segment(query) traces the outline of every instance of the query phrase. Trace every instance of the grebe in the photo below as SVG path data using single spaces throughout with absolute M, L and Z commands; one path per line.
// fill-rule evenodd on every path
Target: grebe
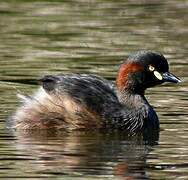
M 159 129 L 159 121 L 155 111 L 145 98 L 144 93 L 146 89 L 166 82 L 170 82 L 175 83 L 180 82 L 180 79 L 169 73 L 169 68 L 167 60 L 162 54 L 149 51 L 140 51 L 131 55 L 121 65 L 118 72 L 115 85 L 110 82 L 109 81 L 95 75 L 80 74 L 58 75 L 48 75 L 41 78 L 42 86 L 33 96 L 26 96 L 20 95 L 22 99 L 23 103 L 12 117 L 13 127 L 17 129 L 62 129 L 66 130 L 81 129 L 101 129 L 105 128 L 121 129 L 133 132 L 141 131 L 144 129 Z

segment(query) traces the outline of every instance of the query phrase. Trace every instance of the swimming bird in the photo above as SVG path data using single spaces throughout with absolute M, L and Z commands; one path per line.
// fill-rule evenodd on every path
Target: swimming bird
M 159 129 L 159 121 L 156 113 L 145 97 L 145 89 L 167 82 L 177 83 L 181 80 L 169 72 L 169 68 L 167 60 L 162 54 L 150 51 L 139 51 L 130 55 L 120 66 L 115 83 L 113 83 L 99 76 L 86 74 L 73 74 L 47 75 L 40 79 L 42 85 L 33 96 L 28 96 L 20 95 L 23 104 L 20 106 L 12 117 L 13 125 L 14 129 L 61 129 L 65 130 L 84 129 L 120 129 L 131 132 L 139 132 L 145 129 Z

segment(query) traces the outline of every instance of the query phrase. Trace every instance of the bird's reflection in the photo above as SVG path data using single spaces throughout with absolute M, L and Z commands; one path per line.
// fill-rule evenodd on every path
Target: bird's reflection
M 32 158 L 29 163 L 22 165 L 28 169 L 32 169 L 33 173 L 57 176 L 61 175 L 74 175 L 83 176 L 88 175 L 90 176 L 121 177 L 121 179 L 128 179 L 126 178 L 134 179 L 147 178 L 146 172 L 146 163 L 147 155 L 151 149 L 151 147 L 157 143 L 158 137 L 158 132 L 143 137 L 142 135 L 129 136 L 122 132 L 103 132 L 82 132 L 78 131 L 68 132 L 40 131 L 30 131 L 28 132 L 18 131 L 14 133 L 17 138 L 17 141 L 14 145 L 17 150 L 28 157 Z

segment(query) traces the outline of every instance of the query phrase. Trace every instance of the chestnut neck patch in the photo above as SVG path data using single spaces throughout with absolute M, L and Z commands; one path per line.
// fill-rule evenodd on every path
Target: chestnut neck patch
M 125 89 L 127 88 L 125 87 L 129 84 L 127 83 L 128 81 L 128 75 L 131 73 L 133 73 L 141 71 L 144 69 L 143 66 L 137 63 L 126 63 L 128 64 L 124 63 L 126 64 L 122 64 L 118 72 L 117 78 L 116 80 L 116 84 L 119 91 L 121 91 Z

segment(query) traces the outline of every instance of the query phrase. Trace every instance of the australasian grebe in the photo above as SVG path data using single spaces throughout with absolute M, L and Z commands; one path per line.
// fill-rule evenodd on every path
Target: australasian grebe
M 59 75 L 48 75 L 41 78 L 42 86 L 33 96 L 22 96 L 23 104 L 16 112 L 12 118 L 15 129 L 65 129 L 69 130 L 76 129 L 88 129 L 105 128 L 122 129 L 133 132 L 140 131 L 147 128 L 154 129 L 159 129 L 159 121 L 155 112 L 145 98 L 144 93 L 147 88 L 166 82 L 171 82 L 176 83 L 181 81 L 169 72 L 168 62 L 162 54 L 148 51 L 140 51 L 129 56 L 127 60 L 122 63 L 119 70 L 116 81 L 116 87 L 109 81 L 94 75 L 79 74 Z

